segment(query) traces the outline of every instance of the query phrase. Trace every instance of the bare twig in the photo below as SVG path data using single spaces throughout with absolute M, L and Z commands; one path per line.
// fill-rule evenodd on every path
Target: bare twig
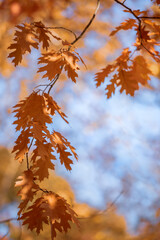
M 108 208 L 103 211 L 96 213 L 98 212 L 93 213 L 91 216 L 84 218 L 86 217 L 80 218 L 77 219 L 87 219 L 92 218 L 98 215 L 102 215 L 107 213 L 105 212 L 107 212 L 111 209 L 121 196 L 123 193 L 124 195 L 124 190 L 122 190 L 111 203 L 108 207 L 106 207 Z
M 48 29 L 60 29 L 65 30 L 73 34 L 76 40 L 77 36 L 76 33 L 75 33 L 71 30 L 67 28 L 63 27 L 45 27 Z
M 148 16 L 142 16 L 138 18 L 143 19 L 160 19 L 160 17 L 152 16 L 154 17 Z
M 45 193 L 49 193 L 49 191 L 45 189 L 43 189 L 39 187 L 39 190 Z
M 97 0 L 97 5 L 94 13 L 92 17 L 88 23 L 78 37 L 71 43 L 72 45 L 76 43 L 84 34 L 90 26 L 94 19 L 96 15 L 100 5 L 100 0 Z
M 33 143 L 34 138 L 32 138 L 30 145 L 28 149 L 28 151 L 29 151 Z
M 52 27 L 40 26 L 35 23 L 30 23 L 33 25 L 38 28 L 49 29 L 61 29 L 69 32 L 73 34 L 76 40 L 77 37 L 75 33 L 71 30 L 67 28 L 63 27 Z
M 57 74 L 55 78 L 52 80 L 52 84 L 47 85 L 49 86 L 50 85 L 48 92 L 48 94 L 49 94 L 52 88 L 55 84 L 59 78 L 61 73 L 60 73 L 58 74 Z M 63 68 L 63 67 L 62 65 L 61 68 L 61 72 Z M 45 89 L 46 89 L 46 88 L 45 87 Z
M 35 86 L 33 90 L 34 92 L 34 89 L 41 87 L 48 86 L 48 84 L 42 84 Z
M 14 221 L 18 221 L 18 219 L 16 218 L 8 218 L 10 219 L 0 220 L 0 224 L 9 223 L 7 222 Z
M 114 0 L 115 2 L 119 4 L 124 8 L 126 9 L 138 20 L 139 24 L 138 31 L 139 29 L 140 38 L 142 41 L 141 27 L 141 19 L 135 14 L 133 10 L 124 4 L 124 1 L 123 3 L 118 0 Z
M 7 239 L 5 237 L 9 234 L 9 230 L 4 236 L 0 238 L 0 240 Z
M 28 171 L 29 169 L 29 162 L 28 155 L 28 151 L 26 154 L 27 167 Z
M 141 41 L 141 46 L 153 57 L 157 56 L 149 50 L 143 43 L 143 41 Z
M 106 210 L 105 210 L 101 213 L 105 213 L 112 208 L 121 196 L 123 193 L 124 195 L 124 190 L 122 190 L 118 195 L 111 203 Z
M 60 74 L 57 74 L 57 75 L 53 82 L 50 86 L 49 91 L 48 89 L 48 94 L 49 94 L 52 88 L 59 78 Z
M 139 22 L 141 21 L 138 16 L 134 13 L 132 9 L 125 5 L 124 2 L 121 2 L 117 0 L 113 0 L 129 11 Z

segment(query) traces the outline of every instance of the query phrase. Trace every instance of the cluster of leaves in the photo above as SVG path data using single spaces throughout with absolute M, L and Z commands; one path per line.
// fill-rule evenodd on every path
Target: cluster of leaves
M 124 12 L 128 12 L 132 14 L 134 18 L 130 18 L 126 20 L 113 30 L 110 35 L 111 37 L 118 33 L 121 30 L 125 30 L 125 31 L 133 29 L 136 33 L 136 42 L 133 44 L 135 47 L 134 51 L 128 48 L 124 49 L 122 53 L 115 61 L 115 63 L 107 65 L 102 71 L 97 73 L 95 79 L 97 88 L 106 80 L 104 79 L 111 75 L 110 83 L 105 87 L 107 98 L 110 98 L 115 92 L 116 87 L 120 87 L 120 94 L 124 91 L 134 97 L 135 91 L 139 89 L 139 84 L 146 86 L 148 81 L 152 73 L 146 61 L 144 56 L 140 55 L 141 51 L 145 51 L 158 63 L 160 63 L 160 52 L 155 48 L 159 45 L 160 27 L 155 21 L 156 17 L 154 16 L 149 17 L 147 14 L 147 11 L 133 10 L 133 11 L 124 4 L 119 1 L 115 1 L 121 4 L 125 8 Z M 159 4 L 159 1 L 153 1 L 158 4 Z M 133 58 L 133 56 L 136 52 L 136 57 Z
M 27 170 L 23 172 L 23 176 L 19 176 L 15 185 L 17 187 L 21 187 L 17 195 L 21 196 L 21 201 L 18 214 L 19 218 L 23 220 L 23 224 L 28 224 L 28 228 L 31 230 L 35 229 L 38 234 L 43 228 L 42 223 L 51 224 L 51 238 L 56 237 L 56 230 L 62 232 L 64 229 L 65 233 L 70 227 L 69 221 L 75 222 L 78 225 L 76 214 L 70 207 L 70 205 L 60 196 L 53 192 L 41 189 L 38 183 L 49 177 L 49 169 L 54 170 L 56 165 L 52 162 L 56 160 L 54 153 L 55 152 L 59 155 L 60 163 L 64 165 L 67 170 L 71 170 L 71 164 L 73 164 L 71 157 L 78 159 L 75 149 L 66 138 L 54 130 L 51 133 L 48 125 L 53 123 L 53 117 L 58 113 L 65 122 L 68 123 L 67 116 L 63 113 L 58 105 L 49 94 L 52 85 L 64 68 L 69 78 L 75 83 L 78 75 L 75 71 L 79 69 L 77 64 L 78 58 L 75 51 L 71 51 L 71 47 L 67 42 L 63 42 L 60 38 L 55 36 L 48 30 L 44 26 L 41 22 L 36 22 L 30 25 L 26 24 L 17 27 L 21 31 L 16 31 L 14 41 L 9 47 L 12 51 L 9 55 L 9 57 L 13 57 L 13 62 L 16 67 L 22 60 L 23 55 L 27 52 L 31 52 L 31 47 L 38 48 L 38 44 L 42 42 L 42 48 L 48 50 L 49 44 L 51 42 L 49 34 L 57 40 L 62 42 L 63 46 L 67 45 L 67 48 L 62 48 L 57 52 L 52 50 L 46 53 L 40 58 L 38 63 L 47 64 L 43 67 L 40 67 L 38 72 L 46 72 L 43 77 L 47 77 L 51 81 L 46 86 L 45 90 L 41 90 L 34 91 L 25 99 L 20 101 L 14 108 L 15 117 L 16 131 L 21 131 L 15 143 L 13 150 L 15 154 L 15 159 L 21 163 L 25 158 L 27 162 Z M 33 201 L 37 194 L 37 193 L 42 192 L 42 196 L 38 197 L 33 203 Z M 28 151 L 32 149 L 31 155 Z M 44 91 L 49 88 L 48 92 Z

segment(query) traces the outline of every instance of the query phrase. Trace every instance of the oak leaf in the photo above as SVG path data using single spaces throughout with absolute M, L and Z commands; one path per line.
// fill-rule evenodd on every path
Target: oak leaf
M 70 123 L 66 120 L 67 116 L 61 111 L 61 109 L 58 105 L 49 94 L 45 93 L 44 92 L 45 103 L 46 101 L 46 106 L 50 115 L 54 116 L 56 111 L 62 118 L 66 123 Z
M 120 26 L 116 27 L 115 30 L 114 30 L 110 33 L 110 37 L 111 36 L 115 35 L 118 31 L 123 30 L 128 30 L 133 28 L 134 27 L 138 26 L 135 19 L 127 19 L 127 20 L 121 23 Z
M 38 64 L 47 64 L 44 66 L 39 68 L 38 71 L 39 72 L 43 72 L 47 71 L 46 72 L 43 76 L 43 78 L 47 77 L 50 80 L 54 79 L 56 75 L 61 73 L 63 65 L 64 65 L 64 62 L 62 58 L 61 54 L 54 51 L 52 51 L 48 53 L 44 53 L 43 56 L 39 58 Z
M 22 130 L 21 134 L 20 134 L 15 142 L 15 144 L 13 148 L 12 153 L 16 153 L 15 158 L 17 160 L 19 160 L 20 164 L 23 160 L 25 155 L 28 151 L 28 146 L 30 142 L 30 137 L 32 137 L 32 135 L 30 131 L 30 128 L 25 129 L 27 130 Z
M 26 212 L 22 214 L 19 218 L 21 220 L 23 220 L 23 225 L 29 224 L 28 225 L 28 229 L 32 230 L 31 231 L 35 229 L 38 235 L 42 229 L 43 231 L 43 223 L 48 224 L 48 220 L 47 216 L 44 215 L 44 210 L 41 206 L 41 205 L 43 198 L 39 198 L 29 207 L 28 207 Z
M 35 194 L 39 188 L 39 187 L 34 181 L 35 178 L 32 171 L 30 169 L 23 172 L 23 176 L 19 176 L 17 179 L 16 184 L 15 182 L 15 187 L 20 187 L 22 188 L 18 191 L 18 195 L 22 197 L 21 198 L 22 201 L 19 206 L 20 209 L 18 213 L 19 217 L 21 213 L 25 209 L 29 201 L 32 201 Z
M 131 52 L 130 52 L 128 48 L 122 52 L 122 53 L 116 60 L 114 64 L 113 65 L 109 65 L 99 73 L 96 74 L 96 78 L 95 79 L 97 83 L 98 84 L 95 85 L 100 86 L 100 84 L 104 82 L 105 78 L 109 76 L 112 73 L 113 75 L 111 79 L 109 85 L 108 83 L 105 89 L 106 91 L 107 98 L 109 98 L 115 93 L 115 89 L 116 87 L 120 87 L 120 94 L 124 91 L 134 97 L 135 91 L 139 89 L 139 83 L 144 86 L 147 85 L 147 81 L 150 80 L 150 76 L 152 73 L 149 69 L 145 59 L 143 58 L 145 57 L 139 56 L 136 57 L 132 60 L 130 60 L 129 56 Z M 117 72 L 113 74 L 116 70 Z
M 47 35 L 51 34 L 49 35 L 53 34 L 47 29 L 46 29 L 44 24 L 40 21 L 38 22 L 34 22 L 34 26 L 38 27 L 37 28 L 36 31 L 37 37 L 40 43 L 41 42 L 42 42 L 42 46 L 44 49 L 45 47 L 47 51 L 50 44 L 51 41 L 49 36 Z
M 122 53 L 115 61 L 115 63 L 107 65 L 106 68 L 102 69 L 102 71 L 97 73 L 96 72 L 95 78 L 97 88 L 98 87 L 103 83 L 104 83 L 106 77 L 107 77 L 119 67 L 127 69 L 128 67 L 127 62 L 129 58 L 130 53 L 129 48 L 125 48 L 127 49 L 124 49 Z M 116 82 L 116 77 L 113 77 L 114 80 L 113 81 L 110 87 L 114 92 L 114 87 L 113 87 Z
M 56 236 L 56 230 L 63 232 L 61 231 L 67 232 L 70 227 L 70 223 L 68 222 L 74 222 L 79 227 L 79 223 L 77 219 L 77 214 L 71 209 L 69 204 L 67 203 L 65 199 L 56 194 L 52 192 L 49 192 L 45 194 L 40 198 L 39 198 L 34 202 L 32 206 L 29 207 L 27 212 L 23 213 L 20 219 L 23 220 L 23 224 L 28 224 L 28 228 L 31 230 L 35 229 L 38 234 L 43 228 L 43 223 L 47 223 L 46 224 L 50 223 L 51 229 L 51 239 L 53 240 Z
M 40 125 L 44 125 L 47 123 L 52 123 L 52 119 L 51 118 L 47 112 L 47 108 L 45 105 L 45 101 L 44 97 L 35 92 L 34 92 L 24 100 L 20 101 L 16 106 L 12 107 L 16 109 L 12 112 L 16 112 L 15 117 L 18 119 L 14 121 L 13 124 L 17 124 L 16 130 L 24 129 L 29 126 L 34 122 L 39 122 Z
M 79 59 L 74 53 L 69 51 L 70 50 L 65 50 L 61 49 L 63 50 L 57 52 L 53 51 L 43 54 L 43 56 L 39 58 L 38 64 L 47 64 L 44 66 L 39 68 L 38 71 L 39 72 L 46 72 L 43 76 L 43 78 L 47 77 L 49 80 L 53 80 L 55 77 L 61 73 L 63 68 L 67 73 L 68 77 L 72 79 L 73 82 L 76 82 L 76 77 L 78 77 L 78 75 L 75 70 L 79 70 L 77 63 L 79 60 Z
M 66 169 L 69 170 L 71 170 L 72 169 L 70 165 L 74 163 L 73 162 L 70 158 L 72 155 L 73 153 L 73 155 L 76 159 L 77 160 L 78 160 L 78 156 L 75 151 L 75 149 L 72 145 L 71 147 L 70 141 L 69 143 L 66 138 L 59 133 L 60 132 L 53 131 L 52 135 L 52 139 L 54 140 L 50 140 L 55 144 L 55 148 L 57 151 L 58 154 L 59 152 L 59 156 L 61 164 L 64 164 Z M 70 151 L 69 153 L 67 150 L 68 148 Z
M 104 83 L 106 77 L 108 77 L 108 76 L 115 68 L 115 66 L 114 65 L 110 65 L 110 64 L 105 67 L 107 68 L 101 69 L 103 70 L 95 75 L 96 86 L 98 87 L 103 83 Z
M 38 49 L 38 44 L 35 40 L 36 38 L 36 36 L 34 32 L 33 26 L 32 26 L 28 24 L 25 24 L 21 25 L 23 26 L 19 25 L 17 27 L 19 31 L 16 30 L 15 34 L 15 38 L 14 39 L 15 43 L 13 43 L 7 48 L 13 50 L 8 56 L 9 58 L 13 58 L 12 62 L 16 65 L 15 66 L 19 64 L 22 60 L 22 56 L 27 52 L 31 53 L 31 47 Z
M 35 175 L 39 181 L 41 181 L 45 179 L 43 178 L 48 178 L 49 174 L 49 169 L 55 170 L 55 166 L 52 162 L 52 160 L 56 160 L 55 156 L 52 154 L 53 150 L 52 149 L 53 145 L 51 143 L 47 143 L 46 141 L 41 142 L 38 140 L 37 139 L 35 143 L 36 147 L 33 151 L 33 154 L 31 158 L 31 162 L 33 163 L 32 169 L 34 173 L 34 177 Z

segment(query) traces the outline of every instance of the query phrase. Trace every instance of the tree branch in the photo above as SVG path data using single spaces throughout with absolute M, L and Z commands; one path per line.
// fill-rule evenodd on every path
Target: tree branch
M 141 19 L 160 19 L 160 17 L 155 16 L 151 17 L 153 16 L 142 16 L 138 18 Z
M 124 4 L 125 0 L 123 3 L 117 0 L 113 0 L 129 11 L 139 22 L 141 21 L 137 15 L 133 12 L 133 10 Z
M 100 0 L 97 0 L 97 5 L 94 13 L 92 17 L 88 23 L 78 37 L 71 43 L 72 45 L 76 43 L 84 34 L 87 30 L 93 21 L 96 15 L 100 5 Z

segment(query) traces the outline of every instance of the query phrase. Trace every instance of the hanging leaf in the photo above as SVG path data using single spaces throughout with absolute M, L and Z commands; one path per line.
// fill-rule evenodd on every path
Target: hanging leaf
M 12 62 L 17 66 L 22 60 L 22 56 L 27 52 L 31 53 L 31 47 L 38 49 L 38 44 L 35 40 L 36 38 L 36 34 L 35 36 L 34 30 L 32 26 L 28 24 L 25 24 L 21 25 L 23 26 L 19 25 L 17 27 L 19 31 L 16 30 L 14 39 L 15 43 L 13 43 L 7 48 L 13 50 L 8 56 L 9 58 L 13 58 Z
M 43 228 L 43 223 L 47 223 L 46 224 L 50 223 L 51 229 L 51 239 L 54 240 L 56 236 L 56 230 L 60 232 L 65 231 L 63 232 L 67 232 L 71 227 L 69 222 L 74 222 L 79 227 L 79 223 L 77 219 L 77 214 L 71 209 L 69 204 L 67 203 L 65 199 L 56 194 L 52 192 L 51 192 L 44 194 L 43 197 L 37 199 L 32 206 L 30 206 L 27 210 L 27 212 L 23 213 L 20 219 L 23 220 L 23 224 L 28 224 L 28 228 L 32 231 L 34 228 L 38 234 Z

